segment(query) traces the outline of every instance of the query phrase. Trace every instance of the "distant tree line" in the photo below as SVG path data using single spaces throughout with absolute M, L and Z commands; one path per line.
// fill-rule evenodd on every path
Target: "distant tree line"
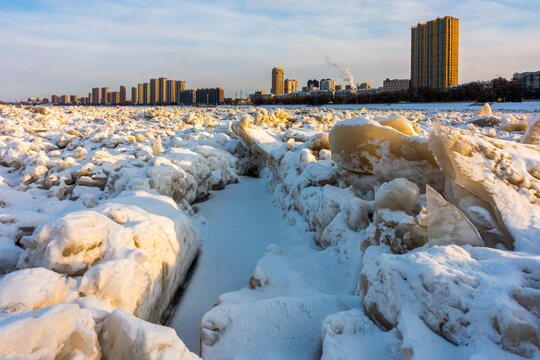
M 540 94 L 528 91 L 519 81 L 509 80 L 502 78 L 498 78 L 485 82 L 473 82 L 451 87 L 443 90 L 429 88 L 411 89 L 406 91 L 386 92 L 361 92 L 345 95 L 337 95 L 329 93 L 325 94 L 298 96 L 263 98 L 256 98 L 252 99 L 253 104 L 258 105 L 293 105 L 297 104 L 314 105 L 323 105 L 332 102 L 335 104 L 363 104 L 376 103 L 421 102 L 457 102 L 461 101 L 482 102 L 495 102 L 499 101 L 508 102 L 519 102 L 525 100 L 536 99 L 540 99 Z

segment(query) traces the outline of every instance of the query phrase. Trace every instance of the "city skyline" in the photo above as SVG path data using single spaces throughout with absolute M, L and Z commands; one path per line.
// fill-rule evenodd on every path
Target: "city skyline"
M 310 2 L 309 8 L 304 2 L 234 2 L 206 1 L 195 4 L 182 2 L 162 1 L 149 5 L 141 1 L 94 2 L 82 11 L 79 5 L 65 1 L 5 1 L 0 6 L 0 34 L 4 40 L 4 55 L 0 60 L 0 100 L 23 100 L 30 96 L 49 97 L 52 93 L 84 95 L 98 83 L 115 89 L 122 85 L 137 86 L 140 78 L 156 78 L 165 73 L 174 78 L 182 78 L 197 88 L 220 86 L 225 89 L 226 97 L 234 97 L 237 92 L 247 94 L 257 90 L 270 91 L 267 69 L 279 65 L 285 69 L 285 78 L 299 79 L 302 84 L 312 78 L 332 78 L 339 84 L 346 84 L 335 68 L 326 65 L 326 57 L 351 69 L 357 83 L 368 82 L 377 88 L 387 78 L 410 78 L 410 29 L 418 23 L 449 15 L 460 19 L 459 83 L 489 79 L 499 76 L 510 78 L 514 72 L 536 71 L 540 50 L 535 44 L 540 35 L 540 26 L 530 14 L 540 11 L 540 4 L 535 1 L 523 1 L 518 5 L 505 1 L 461 1 L 448 5 L 441 2 L 411 1 L 404 2 L 384 1 L 375 3 L 369 2 L 346 1 L 338 6 L 319 1 Z

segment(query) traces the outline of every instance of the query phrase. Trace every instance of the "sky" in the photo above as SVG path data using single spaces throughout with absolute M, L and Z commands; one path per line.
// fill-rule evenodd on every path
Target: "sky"
M 108 86 L 113 91 L 124 85 L 130 87 L 157 77 L 187 81 L 187 88 L 222 87 L 227 98 L 260 90 L 269 91 L 271 87 L 271 68 L 284 67 L 285 78 L 298 79 L 301 87 L 309 79 L 333 78 L 339 84 L 346 84 L 335 67 L 328 66 L 326 59 L 349 68 L 357 83 L 368 82 L 375 87 L 381 86 L 384 78 L 410 78 L 410 27 L 439 17 L 452 16 L 460 19 L 459 46 L 459 83 L 503 77 L 510 78 L 514 72 L 540 71 L 540 21 L 540 0 L 452 0 L 345 0 L 339 1 L 317 0 L 241 0 L 231 1 L 211 0 L 189 1 L 155 0 L 78 1 L 66 0 L 0 0 L 0 101 L 21 100 L 31 96 L 70 95 L 86 96 L 92 87 Z

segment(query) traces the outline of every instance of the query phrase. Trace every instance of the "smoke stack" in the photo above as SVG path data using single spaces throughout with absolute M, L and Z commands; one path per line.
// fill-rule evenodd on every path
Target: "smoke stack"
M 334 63 L 329 56 L 326 56 L 326 62 L 328 67 L 333 67 L 337 69 L 341 76 L 343 80 L 347 81 L 351 87 L 351 88 L 355 88 L 354 76 L 353 76 L 348 67 L 344 67 L 342 63 L 340 62 Z

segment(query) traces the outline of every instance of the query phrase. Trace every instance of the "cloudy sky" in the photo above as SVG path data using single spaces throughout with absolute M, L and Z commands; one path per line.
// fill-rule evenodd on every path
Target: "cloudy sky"
M 114 90 L 121 85 L 132 86 L 158 76 L 186 80 L 189 88 L 221 86 L 227 96 L 259 90 L 270 91 L 272 66 L 284 67 L 286 78 L 299 79 L 302 85 L 310 78 L 332 78 L 343 84 L 336 69 L 328 66 L 325 57 L 349 67 L 357 82 L 367 82 L 379 87 L 385 78 L 410 78 L 410 28 L 417 23 L 448 15 L 460 18 L 460 38 L 459 83 L 490 79 L 497 76 L 510 77 L 515 72 L 540 70 L 540 21 L 540 0 L 453 0 L 345 0 L 339 1 L 317 0 L 241 0 L 231 1 L 211 0 L 189 1 L 155 0 L 78 1 L 66 0 L 0 0 L 0 99 L 6 101 L 35 96 L 50 97 L 51 93 L 85 96 L 94 86 L 108 86 Z

